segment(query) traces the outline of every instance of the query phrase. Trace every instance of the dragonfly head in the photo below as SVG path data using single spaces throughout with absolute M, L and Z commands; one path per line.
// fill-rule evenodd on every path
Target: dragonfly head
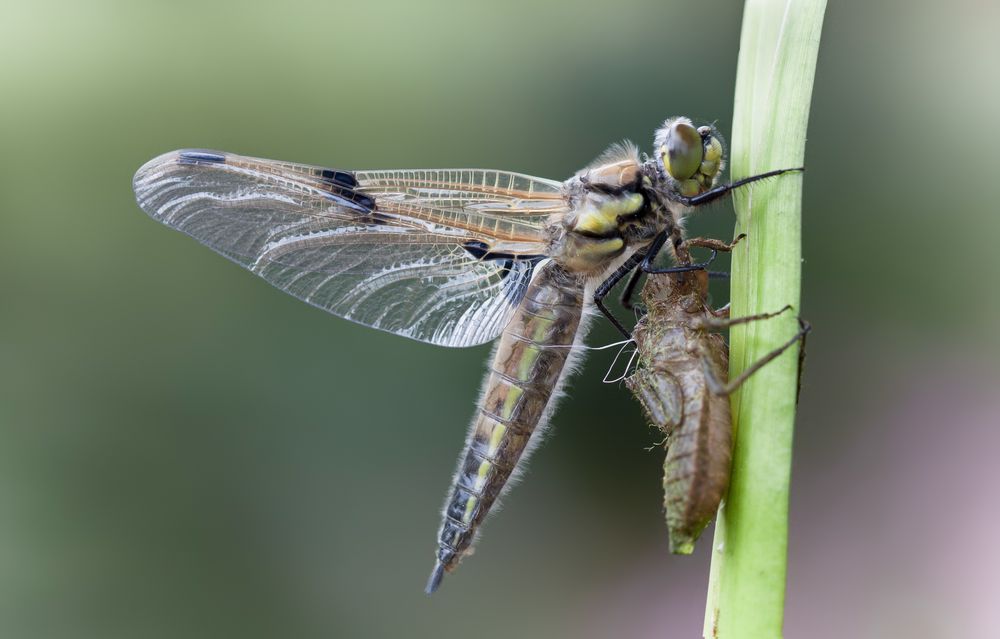
M 682 196 L 693 197 L 711 189 L 724 164 L 724 144 L 721 136 L 715 128 L 710 126 L 695 127 L 689 119 L 684 117 L 678 117 L 667 120 L 656 132 L 654 139 L 654 153 L 658 167 L 662 175 L 668 178 L 675 190 Z

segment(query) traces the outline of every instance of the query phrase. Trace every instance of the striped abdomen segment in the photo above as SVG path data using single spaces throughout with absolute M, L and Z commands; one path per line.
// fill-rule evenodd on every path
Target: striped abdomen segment
M 546 409 L 556 392 L 579 327 L 583 308 L 583 283 L 550 261 L 539 268 L 513 318 L 500 337 L 485 383 L 483 393 L 445 509 L 439 540 L 436 566 L 427 587 L 428 593 L 436 590 L 444 571 L 453 569 L 472 544 L 479 526 L 502 491 L 529 444 L 532 435 L 547 416 Z

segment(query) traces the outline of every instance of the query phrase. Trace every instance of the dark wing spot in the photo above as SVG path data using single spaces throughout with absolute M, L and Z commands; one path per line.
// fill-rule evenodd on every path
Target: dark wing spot
M 320 169 L 319 177 L 324 186 L 324 190 L 328 193 L 327 197 L 349 208 L 362 213 L 372 213 L 376 206 L 374 197 L 356 190 L 357 182 L 354 176 L 349 172 L 332 169 Z
M 226 161 L 225 155 L 219 153 L 208 151 L 188 150 L 179 152 L 178 161 L 183 164 L 196 164 L 200 163 L 219 164 L 224 164 Z
M 374 198 L 368 195 L 352 191 L 354 201 L 361 206 L 365 207 L 368 211 L 373 211 L 376 205 Z
M 467 252 L 478 260 L 500 262 L 498 272 L 503 284 L 503 294 L 513 306 L 518 304 L 523 297 L 531 280 L 534 269 L 546 256 L 542 255 L 520 255 L 491 251 L 489 245 L 481 241 L 471 240 L 462 245 Z
M 474 257 L 481 260 L 486 259 L 489 254 L 489 247 L 486 243 L 476 240 L 471 240 L 463 244 L 463 248 Z
M 366 214 L 373 212 L 375 207 L 375 200 L 370 196 L 359 193 L 351 189 L 343 188 L 332 185 L 330 191 L 323 191 L 324 195 L 329 199 L 339 204 L 355 211 L 359 213 Z
M 322 169 L 319 176 L 325 181 L 333 183 L 349 188 L 354 188 L 358 186 L 358 182 L 353 174 L 349 172 L 332 169 Z
M 487 243 L 477 240 L 469 240 L 461 246 L 476 259 L 487 261 L 501 261 L 505 262 L 504 269 L 509 269 L 510 265 L 505 263 L 522 262 L 537 262 L 544 258 L 544 255 L 536 255 L 518 254 L 492 251 Z

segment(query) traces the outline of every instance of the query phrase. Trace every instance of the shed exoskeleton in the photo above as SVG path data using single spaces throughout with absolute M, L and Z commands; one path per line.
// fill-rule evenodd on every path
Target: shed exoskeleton
M 639 402 L 651 423 L 665 434 L 666 457 L 664 463 L 664 505 L 672 553 L 689 554 L 702 531 L 713 518 L 729 487 L 733 446 L 733 427 L 728 396 L 756 371 L 805 337 L 811 327 L 800 318 L 800 330 L 785 343 L 751 366 L 734 380 L 728 381 L 728 346 L 722 335 L 712 332 L 737 324 L 772 318 L 791 309 L 789 305 L 777 312 L 736 318 L 729 318 L 728 305 L 717 310 L 708 303 L 708 270 L 700 269 L 649 275 L 641 295 L 648 311 L 632 333 L 638 352 L 638 368 L 625 382 Z M 683 247 L 703 247 L 728 252 L 744 235 L 731 243 L 701 238 L 688 239 Z

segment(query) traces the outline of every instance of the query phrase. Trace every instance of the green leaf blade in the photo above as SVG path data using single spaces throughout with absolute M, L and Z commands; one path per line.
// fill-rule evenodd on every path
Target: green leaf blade
M 790 349 L 749 379 L 732 398 L 736 435 L 732 481 L 728 498 L 720 511 L 715 536 L 704 632 L 706 637 L 736 638 L 781 637 L 787 557 L 787 519 L 791 453 L 798 375 L 797 349 Z M 746 0 L 737 78 L 731 157 L 733 179 L 777 169 L 803 166 L 806 131 L 825 0 Z M 803 175 L 796 173 L 758 183 L 736 193 L 737 231 L 749 234 L 733 254 L 732 313 L 734 317 L 776 311 L 789 304 L 796 310 L 773 319 L 734 327 L 731 336 L 731 378 L 781 344 L 796 332 L 801 283 L 801 199 Z

